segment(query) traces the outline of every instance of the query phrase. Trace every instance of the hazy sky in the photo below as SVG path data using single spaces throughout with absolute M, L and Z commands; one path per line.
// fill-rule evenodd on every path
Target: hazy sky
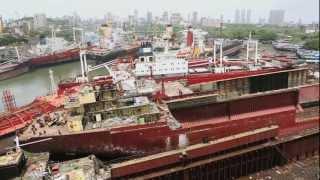
M 119 16 L 125 17 L 129 14 L 133 14 L 134 9 L 139 10 L 139 16 L 145 17 L 147 11 L 152 11 L 154 15 L 159 15 L 165 10 L 172 12 L 176 11 L 181 13 L 185 16 L 192 11 L 198 11 L 199 17 L 204 16 L 219 17 L 222 13 L 226 19 L 234 20 L 235 9 L 240 8 L 248 8 L 252 9 L 252 18 L 255 22 L 261 17 L 267 19 L 270 9 L 284 9 L 286 12 L 285 17 L 286 21 L 298 21 L 300 17 L 303 22 L 319 21 L 319 0 L 0 0 L 0 15 L 4 16 L 4 18 L 15 18 L 36 13 L 45 13 L 49 16 L 57 16 L 70 15 L 76 11 L 82 17 L 101 17 L 109 11 Z

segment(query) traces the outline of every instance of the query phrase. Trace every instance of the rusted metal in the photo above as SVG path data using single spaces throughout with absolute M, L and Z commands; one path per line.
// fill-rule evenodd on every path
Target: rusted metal
M 211 142 L 202 144 L 193 145 L 181 150 L 177 150 L 154 155 L 145 157 L 140 159 L 134 160 L 113 166 L 111 170 L 112 177 L 117 177 L 129 175 L 129 174 L 141 172 L 168 165 L 180 162 L 185 159 L 185 160 L 189 160 L 224 150 L 226 147 L 231 148 L 246 144 L 271 138 L 276 136 L 278 127 L 276 126 L 271 126 L 244 133 L 215 140 Z
M 19 129 L 23 128 L 35 118 L 42 114 L 45 114 L 55 109 L 56 107 L 45 101 L 41 100 L 35 100 L 34 102 L 29 105 L 25 107 L 22 107 L 10 113 L 4 114 L 0 116 L 0 136 L 14 132 Z
M 222 179 L 231 179 L 250 174 L 262 170 L 268 169 L 274 166 L 301 159 L 303 157 L 311 156 L 318 153 L 319 149 L 319 129 L 313 129 L 305 132 L 301 132 L 296 135 L 285 138 L 262 142 L 257 144 L 251 144 L 231 150 L 223 151 L 216 153 L 207 152 L 207 155 L 200 158 L 191 158 L 184 161 L 180 155 L 180 160 L 170 165 L 164 164 L 161 167 L 148 170 L 144 167 L 144 171 L 122 171 L 118 169 L 112 169 L 115 168 L 121 168 L 121 165 L 114 165 L 111 169 L 112 178 L 117 179 L 127 178 L 128 179 Z M 139 161 L 132 160 L 131 165 L 137 164 L 140 169 Z M 148 162 L 148 157 L 143 158 L 144 163 Z M 119 163 L 125 166 L 131 164 L 129 163 Z M 176 150 L 171 154 L 176 156 Z M 153 159 L 151 158 L 149 163 L 155 167 L 151 162 Z M 187 152 L 185 157 L 189 157 Z M 120 174 L 123 176 L 115 176 Z
M 3 93 L 2 100 L 3 98 L 3 103 L 5 107 L 5 110 L 10 112 L 16 109 L 16 104 L 14 95 L 12 94 L 10 90 L 4 90 Z

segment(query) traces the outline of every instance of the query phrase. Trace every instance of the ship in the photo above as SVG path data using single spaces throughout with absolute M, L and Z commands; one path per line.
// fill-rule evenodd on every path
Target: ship
M 45 66 L 49 66 L 62 63 L 72 62 L 78 60 L 79 60 L 79 53 L 81 48 L 84 49 L 90 48 L 88 47 L 84 48 L 78 44 L 74 43 L 71 44 L 64 39 L 59 37 L 55 37 L 55 35 L 54 34 L 52 38 L 40 37 L 39 43 L 35 46 L 31 47 L 28 51 L 29 55 L 28 54 L 29 58 L 30 68 L 37 68 Z
M 50 102 L 44 98 L 38 98 L 31 103 L 22 107 L 14 109 L 10 112 L 4 112 L 0 114 L 0 136 L 8 135 L 16 132 L 20 129 L 25 128 L 28 124 L 32 123 L 33 119 L 41 115 L 41 114 L 45 114 L 51 112 L 60 106 L 59 104 L 52 102 L 55 101 L 53 98 L 51 103 Z M 56 100 L 56 102 L 62 101 L 57 99 Z
M 223 56 L 234 56 L 238 54 L 242 48 L 243 46 L 242 42 L 238 40 L 218 39 L 216 39 L 206 38 L 207 32 L 205 32 L 200 29 L 194 29 L 193 30 L 191 26 L 189 26 L 187 31 L 186 29 L 184 33 L 185 35 L 185 47 L 181 49 L 177 52 L 177 56 L 178 58 L 182 58 L 193 59 L 206 56 L 208 57 L 213 56 L 214 52 L 213 51 L 218 55 L 220 54 L 220 48 L 222 47 L 224 53 Z M 222 44 L 220 46 L 216 46 L 217 42 L 218 43 Z M 217 47 L 214 49 L 212 45 Z M 207 41 L 207 43 L 204 42 Z
M 1 64 L 0 65 L 0 81 L 3 80 L 15 77 L 25 73 L 29 71 L 29 63 L 27 62 L 6 62 Z
M 117 58 L 125 57 L 129 56 L 136 57 L 137 55 L 137 53 L 140 47 L 140 45 L 127 45 L 129 46 L 124 46 L 112 48 L 113 49 L 103 48 L 97 48 L 99 47 L 92 48 L 88 51 L 87 52 L 88 56 L 86 57 L 91 60 L 95 60 L 99 65 L 99 63 L 108 62 Z
M 319 81 L 309 72 L 309 68 L 303 65 L 273 60 L 271 63 L 262 59 L 239 60 L 230 62 L 226 59 L 219 59 L 204 73 L 171 74 L 136 76 L 132 70 L 136 63 L 149 63 L 156 59 L 146 50 L 136 61 L 122 61 L 109 67 L 112 72 L 104 77 L 95 78 L 94 82 L 66 82 L 59 87 L 58 94 L 65 94 L 63 106 L 47 114 L 39 115 L 26 127 L 17 132 L 20 147 L 32 152 L 48 151 L 54 154 L 83 155 L 94 154 L 112 159 L 102 173 L 112 179 L 129 179 L 133 178 L 148 179 L 152 178 L 181 179 L 206 179 L 231 179 L 305 158 L 318 153 L 319 149 Z M 84 161 L 81 159 L 52 166 L 52 172 L 75 175 L 74 171 L 65 171 L 64 167 L 72 166 L 81 171 L 77 164 Z
M 21 58 L 17 47 L 2 47 L 0 53 L 0 77 L 0 81 L 3 80 L 15 77 L 25 73 L 29 71 L 29 62 L 25 58 Z
M 48 54 L 45 54 L 34 57 L 32 57 L 29 61 L 31 67 L 34 68 L 46 66 L 55 65 L 55 64 L 71 62 L 79 60 L 79 56 L 80 48 L 74 48 L 70 49 L 65 49 L 60 51 L 56 51 Z
M 298 57 L 307 61 L 308 62 L 319 63 L 320 61 L 320 55 L 319 51 L 312 50 L 298 49 L 296 53 Z
M 305 67 L 286 65 L 279 66 L 278 62 L 273 66 L 262 60 L 258 62 L 250 61 L 244 61 L 236 68 L 231 68 L 235 64 L 227 65 L 213 64 L 213 72 L 167 76 L 161 76 L 164 78 L 154 78 L 150 76 L 136 78 L 131 68 L 135 66 L 127 62 L 115 65 L 112 80 L 98 85 L 91 86 L 87 84 L 81 85 L 78 93 L 68 98 L 62 111 L 56 112 L 52 118 L 40 118 L 18 134 L 24 149 L 33 152 L 47 151 L 59 154 L 92 154 L 111 157 L 134 155 L 149 155 L 182 149 L 213 141 L 219 142 L 239 134 L 256 133 L 250 138 L 240 139 L 233 143 L 228 143 L 218 150 L 222 150 L 234 147 L 230 144 L 242 145 L 264 141 L 268 136 L 272 137 L 285 135 L 319 127 L 319 84 L 315 78 L 309 75 L 309 69 Z M 149 54 L 143 54 L 143 58 L 148 60 L 143 62 L 150 63 Z M 216 152 L 216 146 L 210 146 L 210 151 Z
M 22 150 L 20 149 L 15 151 L 10 151 L 5 154 L 0 154 L 0 172 L 1 178 L 6 179 L 11 179 L 15 177 L 17 177 L 21 174 L 22 168 L 25 165 L 26 159 Z
M 131 56 L 135 58 L 137 55 L 137 51 L 139 50 L 140 44 L 136 44 L 132 36 L 133 36 L 130 32 L 126 32 L 122 29 L 118 28 L 113 28 L 111 22 L 107 22 L 109 23 L 104 24 L 103 23 L 99 29 L 100 35 L 100 40 L 97 46 L 91 49 L 87 52 L 87 55 L 88 59 L 95 60 L 98 64 L 110 61 L 114 59 L 127 56 Z
M 281 40 L 283 41 L 279 40 L 281 41 L 276 41 L 272 42 L 272 45 L 274 49 L 281 51 L 286 51 L 295 52 L 299 49 L 302 48 L 302 45 L 294 44 L 290 43 L 287 41 Z

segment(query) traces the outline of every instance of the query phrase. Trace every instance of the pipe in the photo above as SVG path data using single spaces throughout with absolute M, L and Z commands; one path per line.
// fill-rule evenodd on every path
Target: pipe
M 255 64 L 259 63 L 258 62 L 258 41 L 256 41 L 255 46 Z
M 214 41 L 213 52 L 213 60 L 215 66 L 216 63 L 216 44 Z
M 53 72 L 50 68 L 49 70 L 49 74 L 51 89 L 53 95 L 55 91 L 55 84 L 54 79 Z
M 81 31 L 81 45 L 85 44 L 84 43 L 84 33 L 82 29 Z
M 81 70 L 82 78 L 84 78 L 84 69 L 83 58 L 83 54 L 84 53 L 80 52 L 80 56 Z
M 54 138 L 48 138 L 39 140 L 31 142 L 30 142 L 23 144 L 19 144 L 19 147 L 21 147 L 29 145 L 38 143 L 52 140 Z M 16 146 L 12 147 L 8 147 L 4 149 L 7 149 L 8 150 L 16 148 Z
M 168 40 L 165 40 L 165 51 L 164 49 L 165 53 L 168 53 L 169 48 L 169 44 Z
M 52 47 L 51 52 L 52 54 L 54 50 L 54 27 L 52 27 L 51 30 L 51 38 L 52 36 L 51 44 L 51 49 Z
M 223 42 L 221 42 L 220 45 L 220 67 L 224 66 L 223 65 L 223 61 L 222 63 L 223 59 Z
M 250 44 L 249 46 L 250 41 L 248 39 L 247 44 L 247 48 L 246 61 L 249 61 L 249 52 Z
M 17 47 L 15 47 L 15 49 L 17 56 L 18 60 L 17 58 L 18 62 L 20 62 L 21 59 L 19 58 L 21 58 Z
M 76 30 L 73 26 L 73 40 L 75 44 L 76 42 Z
M 88 66 L 86 56 L 86 52 L 84 52 L 83 54 L 84 60 L 83 58 L 84 62 L 84 66 L 85 74 L 86 76 L 88 72 Z
M 247 56 L 246 60 L 249 61 L 249 52 L 251 40 L 252 35 L 251 30 L 249 33 L 249 37 L 247 43 Z

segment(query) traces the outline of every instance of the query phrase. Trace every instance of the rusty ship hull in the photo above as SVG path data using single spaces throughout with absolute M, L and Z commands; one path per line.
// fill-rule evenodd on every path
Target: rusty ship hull
M 94 130 L 77 133 L 63 135 L 34 137 L 29 139 L 22 140 L 22 143 L 39 142 L 24 146 L 26 150 L 33 152 L 49 151 L 52 153 L 66 153 L 87 154 L 92 153 L 103 156 L 114 156 L 138 154 L 142 155 L 158 153 L 181 148 L 213 139 L 217 139 L 257 129 L 276 125 L 279 127 L 278 134 L 289 132 L 292 129 L 299 128 L 306 129 L 316 127 L 319 123 L 319 115 L 312 116 L 306 121 L 299 120 L 299 114 L 296 107 L 300 105 L 299 101 L 306 93 L 295 90 L 286 90 L 268 94 L 251 96 L 223 102 L 206 104 L 195 107 L 171 109 L 171 114 L 182 124 L 182 128 L 172 130 L 166 123 L 160 122 L 143 125 L 120 127 L 109 130 L 105 129 Z M 314 89 L 319 88 L 317 84 L 312 91 L 314 94 Z M 312 101 L 318 101 L 314 96 Z
M 40 99 L 38 99 L 27 105 L 14 110 L 13 112 L 7 112 L 0 115 L 0 136 L 7 135 L 15 132 L 25 127 L 33 121 L 33 119 L 43 114 L 51 112 L 57 108 L 53 105 L 47 102 Z
M 0 81 L 3 80 L 11 78 L 16 77 L 25 73 L 29 71 L 29 63 L 27 62 L 24 62 L 17 64 L 12 67 L 8 68 L 5 68 L 4 66 L 3 71 L 1 67 L 0 68 Z
M 137 55 L 138 49 L 139 51 L 140 46 L 131 46 L 133 47 L 123 48 L 119 48 L 113 49 L 106 53 L 101 53 L 97 52 L 100 50 L 96 50 L 92 49 L 91 52 L 89 50 L 88 55 L 88 59 L 94 60 L 100 63 L 107 62 L 117 58 L 119 58 L 127 56 L 136 57 Z
M 29 62 L 31 67 L 33 68 L 47 66 L 63 63 L 77 61 L 75 60 L 79 60 L 79 54 L 80 50 L 79 48 L 75 48 L 73 49 L 65 50 L 61 52 L 53 52 L 52 54 L 42 55 L 37 57 L 31 58 Z

